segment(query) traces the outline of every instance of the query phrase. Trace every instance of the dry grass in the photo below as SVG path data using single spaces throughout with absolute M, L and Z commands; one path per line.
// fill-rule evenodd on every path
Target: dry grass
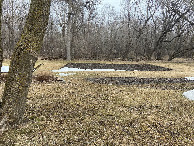
M 123 76 L 142 77 L 177 77 L 194 76 L 194 62 L 186 62 L 182 63 L 170 62 L 148 62 L 151 64 L 167 67 L 175 69 L 167 72 L 84 72 L 80 72 L 72 76 L 64 77 L 66 83 L 58 82 L 33 82 L 29 92 L 26 115 L 25 114 L 26 121 L 20 128 L 10 130 L 3 135 L 0 139 L 1 145 L 75 145 L 162 145 L 194 145 L 194 102 L 187 99 L 182 96 L 182 91 L 157 89 L 151 88 L 140 88 L 133 86 L 120 86 L 100 84 L 93 84 L 84 80 L 87 77 Z M 61 60 L 57 61 L 44 61 L 40 60 L 37 64 L 44 63 L 35 73 L 36 76 L 49 75 L 57 75 L 49 71 L 53 69 L 58 69 L 64 66 L 66 62 Z M 2 91 L 4 84 L 0 84 L 0 90 Z

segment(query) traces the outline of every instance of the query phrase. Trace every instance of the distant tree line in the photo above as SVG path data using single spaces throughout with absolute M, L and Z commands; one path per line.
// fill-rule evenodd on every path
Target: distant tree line
M 142 1 L 138 0 L 123 0 L 121 12 L 119 13 L 109 5 L 103 6 L 101 10 L 96 8 L 101 4 L 98 0 L 53 0 L 52 2 L 49 23 L 44 39 L 42 50 L 39 52 L 39 56 L 44 59 L 58 59 L 60 58 L 69 60 L 76 59 L 88 59 L 111 60 L 115 59 L 128 60 L 161 60 L 166 59 L 171 60 L 177 57 L 193 57 L 194 53 L 194 5 L 192 0 L 159 0 L 146 0 Z M 4 53 L 4 57 L 9 58 L 13 51 L 14 46 L 20 37 L 29 8 L 29 2 L 14 0 L 4 0 L 2 23 L 2 38 Z

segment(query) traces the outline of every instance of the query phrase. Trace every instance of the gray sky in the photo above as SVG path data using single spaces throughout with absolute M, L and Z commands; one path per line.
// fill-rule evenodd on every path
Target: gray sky
M 115 8 L 118 12 L 120 9 L 120 4 L 121 0 L 102 0 L 102 4 L 109 4 L 115 7 Z

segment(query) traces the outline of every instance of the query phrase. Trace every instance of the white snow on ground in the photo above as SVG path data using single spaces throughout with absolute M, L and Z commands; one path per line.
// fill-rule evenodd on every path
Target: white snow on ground
M 194 90 L 189 90 L 191 91 L 184 92 L 183 95 L 189 99 L 192 100 L 194 100 Z
M 125 70 L 115 70 L 118 71 L 127 71 Z M 135 71 L 135 70 L 134 69 L 134 71 Z
M 183 93 L 183 95 L 189 99 L 192 100 L 194 100 L 194 90 L 190 90 Z M 194 77 L 184 77 L 189 80 L 194 80 Z
M 77 74 L 75 73 L 59 73 L 59 76 L 67 76 Z
M 189 80 L 194 80 L 194 77 L 184 77 Z
M 64 72 L 71 72 L 86 71 L 125 71 L 127 70 L 122 70 L 108 69 L 87 69 L 73 68 L 63 67 L 65 68 L 62 68 L 58 70 L 52 70 L 52 72 L 58 72 L 59 74 L 58 75 L 62 77 L 63 76 L 67 76 L 77 74 L 75 73 L 61 73 Z
M 1 68 L 1 72 L 8 72 L 9 70 L 9 66 L 2 66 Z
M 51 70 L 54 72 L 62 72 L 75 71 L 84 71 L 84 69 L 72 68 L 71 68 L 66 67 L 62 68 L 58 70 Z
M 76 71 L 74 72 L 79 71 L 125 71 L 127 70 L 122 70 L 108 69 L 85 69 L 75 68 L 71 68 L 66 67 L 62 68 L 58 70 L 51 70 L 54 72 L 63 72 Z

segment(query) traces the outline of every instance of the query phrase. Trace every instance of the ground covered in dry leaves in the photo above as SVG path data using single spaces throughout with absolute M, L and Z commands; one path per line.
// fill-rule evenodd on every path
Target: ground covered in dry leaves
M 194 61 L 189 62 L 185 61 L 173 62 L 141 62 L 173 69 L 170 71 L 145 71 L 107 72 L 78 72 L 76 75 L 64 77 L 65 82 L 58 79 L 56 73 L 52 73 L 51 70 L 60 68 L 69 62 L 61 61 L 45 61 L 41 60 L 36 64 L 45 63 L 35 73 L 28 97 L 26 110 L 25 121 L 18 129 L 12 129 L 4 133 L 0 138 L 0 145 L 79 145 L 194 145 L 194 101 L 189 100 L 182 96 L 182 93 L 188 89 L 183 85 L 193 86 L 193 83 L 172 83 L 171 86 L 179 86 L 178 90 L 167 88 L 170 84 L 166 82 L 150 84 L 145 84 L 147 86 L 114 84 L 106 84 L 96 83 L 86 80 L 88 78 L 102 78 L 115 77 L 119 78 L 126 77 L 145 78 L 183 78 L 187 76 L 194 76 Z M 69 63 L 97 63 L 95 61 L 76 61 Z M 0 86 L 1 95 L 4 87 L 3 81 Z M 134 63 L 135 62 L 114 62 L 124 64 Z M 7 65 L 9 62 L 7 61 L 3 64 Z M 98 63 L 109 63 L 103 61 Z

